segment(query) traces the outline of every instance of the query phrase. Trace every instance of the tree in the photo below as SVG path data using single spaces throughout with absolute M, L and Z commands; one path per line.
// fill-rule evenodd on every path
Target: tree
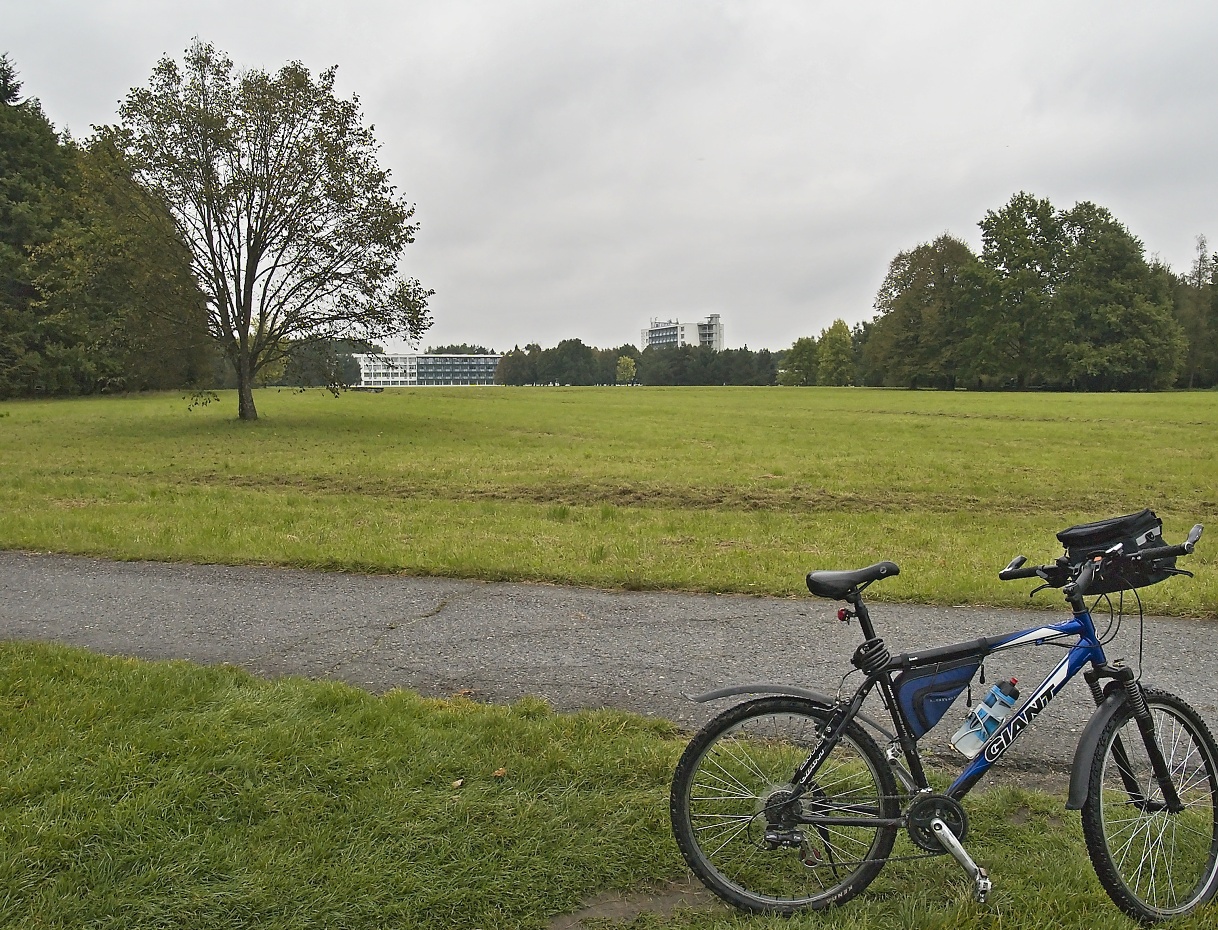
M 1061 342 L 1052 300 L 1060 280 L 1062 254 L 1065 246 L 1059 216 L 1049 201 L 1020 191 L 1000 211 L 988 211 L 980 225 L 983 236 L 982 262 L 995 274 L 996 298 L 986 302 L 986 314 L 975 320 L 977 339 L 974 345 L 978 367 L 1000 380 L 1010 380 L 1019 389 L 1052 379 L 1061 362 Z
M 415 238 L 414 209 L 398 196 L 378 161 L 373 130 L 362 123 L 358 97 L 343 101 L 334 95 L 336 68 L 326 69 L 315 79 L 300 62 L 290 62 L 273 75 L 259 69 L 236 73 L 231 60 L 211 45 L 196 40 L 186 52 L 183 68 L 166 56 L 155 68 L 148 87 L 133 89 L 120 108 L 120 131 L 116 133 L 136 169 L 136 177 L 168 206 L 191 253 L 193 270 L 207 295 L 211 336 L 218 342 L 236 371 L 241 419 L 257 419 L 252 390 L 259 371 L 311 341 L 349 337 L 373 339 L 402 334 L 416 341 L 431 323 L 426 304 L 432 292 L 396 273 L 401 252 Z
M 868 334 L 866 367 L 882 371 L 881 383 L 911 387 L 930 386 L 952 389 L 970 357 L 970 318 L 976 306 L 978 259 L 965 243 L 945 233 L 933 242 L 899 253 L 893 260 L 874 304 L 878 312 L 873 331 Z
M 818 342 L 818 356 L 817 361 L 818 383 L 822 385 L 852 385 L 856 367 L 850 330 L 844 320 L 838 319 L 829 327 L 823 331 Z
M 1171 275 L 1163 268 L 1152 267 L 1145 261 L 1142 245 L 1107 209 L 1082 201 L 1058 216 L 1062 237 L 1057 285 L 1051 303 L 1056 326 L 1058 370 L 1048 380 L 1051 385 L 1089 390 L 1160 390 L 1172 385 L 1186 358 L 1185 336 L 1173 316 Z
M 40 296 L 34 305 L 42 315 L 44 333 L 54 333 L 56 352 L 47 347 L 41 383 L 53 393 L 85 393 L 173 388 L 211 380 L 205 299 L 191 274 L 190 258 L 164 205 L 133 180 L 129 166 L 107 136 L 101 134 L 84 146 L 68 145 L 73 161 L 60 202 L 61 220 L 50 240 L 32 252 L 32 265 Z
M 780 383 L 785 385 L 800 386 L 816 385 L 816 378 L 818 353 L 816 340 L 812 337 L 802 337 L 795 340 L 791 348 L 787 351 L 779 377 Z
M 597 383 L 597 369 L 595 351 L 578 339 L 562 340 L 555 348 L 541 352 L 537 367 L 537 380 L 544 384 L 575 385 L 591 385 Z
M 48 350 L 53 355 L 58 351 L 55 335 L 44 326 L 43 314 L 35 306 L 40 294 L 34 280 L 36 272 L 31 263 L 32 252 L 50 240 L 60 220 L 59 206 L 71 162 L 50 122 L 44 115 L 36 98 L 21 100 L 21 84 L 11 60 L 5 55 L 0 56 L 0 397 L 34 393 L 47 388 L 43 380 Z
M 537 372 L 540 347 L 536 344 L 529 344 L 524 351 L 518 345 L 501 357 L 496 369 L 495 382 L 499 384 L 520 386 L 538 384 Z
M 306 343 L 288 356 L 278 382 L 292 387 L 324 387 L 337 395 L 341 388 L 357 383 L 361 378 L 361 367 L 354 354 L 384 354 L 381 347 L 362 340 L 326 340 Z
M 637 373 L 637 364 L 632 356 L 624 355 L 618 358 L 616 369 L 616 383 L 621 384 L 634 384 Z
M 1218 385 L 1218 289 L 1214 286 L 1218 275 L 1218 256 L 1210 254 L 1207 238 L 1199 234 L 1196 238 L 1196 253 L 1194 261 L 1188 273 L 1174 283 L 1174 305 L 1175 317 L 1187 337 L 1187 352 L 1180 379 L 1180 386 L 1189 388 Z

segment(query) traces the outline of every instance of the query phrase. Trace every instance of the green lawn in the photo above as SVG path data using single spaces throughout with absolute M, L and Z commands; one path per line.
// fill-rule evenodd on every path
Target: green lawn
M 871 589 L 880 598 L 937 603 L 1025 604 L 1029 583 L 998 583 L 995 573 L 1016 553 L 1046 561 L 1061 553 L 1053 532 L 1072 523 L 1152 507 L 1163 517 L 1171 542 L 1218 511 L 1218 392 L 1135 395 L 980 394 L 842 389 L 714 388 L 576 389 L 425 389 L 343 394 L 260 391 L 257 424 L 237 422 L 234 397 L 192 412 L 180 396 L 0 403 L 0 547 L 95 554 L 113 557 L 256 563 L 629 587 L 797 594 L 810 568 L 855 567 L 889 557 L 902 565 L 902 576 Z M 1211 536 L 1187 564 L 1199 574 L 1144 591 L 1149 610 L 1218 617 L 1217 543 Z
M 113 659 L 59 646 L 0 644 L 0 926 L 7 928 L 359 928 L 541 928 L 605 889 L 641 890 L 686 874 L 667 826 L 667 790 L 672 768 L 686 738 L 666 723 L 610 711 L 558 715 L 536 699 L 501 708 L 395 692 L 379 697 L 344 685 L 289 679 L 265 682 L 231 669 Z M 970 850 L 994 875 L 995 891 L 988 905 L 975 905 L 960 869 L 948 858 L 890 863 L 866 893 L 838 910 L 786 920 L 746 918 L 719 906 L 669 917 L 641 916 L 619 926 L 655 930 L 847 928 L 1132 928 L 1105 896 L 1089 866 L 1077 815 L 1063 810 L 1063 799 L 1004 787 L 970 797 Z M 1197 930 L 1214 926 L 1215 907 L 1171 926 Z M 909 855 L 914 847 L 902 837 L 894 854 Z

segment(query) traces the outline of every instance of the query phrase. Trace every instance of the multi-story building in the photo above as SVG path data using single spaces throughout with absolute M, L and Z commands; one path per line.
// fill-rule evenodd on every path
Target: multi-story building
M 493 385 L 500 355 L 430 355 L 420 354 L 398 355 L 374 354 L 357 354 L 353 357 L 358 361 L 361 371 L 360 387 L 459 385 Z
M 724 330 L 719 314 L 711 314 L 704 320 L 697 323 L 682 323 L 678 321 L 666 321 L 652 320 L 650 326 L 641 332 L 640 348 L 679 346 L 685 345 L 706 346 L 716 351 L 722 351 L 724 347 Z

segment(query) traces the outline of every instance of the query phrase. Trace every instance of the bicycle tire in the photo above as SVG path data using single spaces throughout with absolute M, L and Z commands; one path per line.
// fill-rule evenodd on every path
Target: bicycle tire
M 768 697 L 735 706 L 710 721 L 689 743 L 676 766 L 670 797 L 670 814 L 676 842 L 687 864 L 707 888 L 735 907 L 749 912 L 786 914 L 841 904 L 864 889 L 877 876 L 893 847 L 897 825 L 857 826 L 810 825 L 784 822 L 784 811 L 792 816 L 817 814 L 894 819 L 900 815 L 896 784 L 890 766 L 873 739 L 852 721 L 814 778 L 812 788 L 793 805 L 782 803 L 783 793 L 791 790 L 791 776 L 818 743 L 829 712 L 808 700 L 790 697 Z M 802 836 L 801 845 L 766 846 L 765 830 L 785 828 L 790 838 Z
M 1122 912 L 1144 924 L 1189 913 L 1210 900 L 1218 889 L 1218 747 L 1201 717 L 1183 699 L 1166 692 L 1143 688 L 1163 753 L 1185 809 L 1176 815 L 1167 811 L 1131 707 L 1126 702 L 1103 730 L 1090 764 L 1087 798 L 1082 808 L 1082 824 L 1088 852 L 1101 884 Z M 1128 774 L 1121 771 L 1122 748 L 1129 767 Z M 1126 784 L 1126 774 L 1132 775 L 1135 792 Z

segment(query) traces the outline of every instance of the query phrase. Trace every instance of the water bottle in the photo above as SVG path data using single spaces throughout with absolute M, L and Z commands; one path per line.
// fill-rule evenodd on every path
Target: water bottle
M 1016 678 L 1011 678 L 993 686 L 982 701 L 968 715 L 963 724 L 953 736 L 951 741 L 954 748 L 970 759 L 975 758 L 991 734 L 997 730 L 1014 706 L 1019 696 Z

